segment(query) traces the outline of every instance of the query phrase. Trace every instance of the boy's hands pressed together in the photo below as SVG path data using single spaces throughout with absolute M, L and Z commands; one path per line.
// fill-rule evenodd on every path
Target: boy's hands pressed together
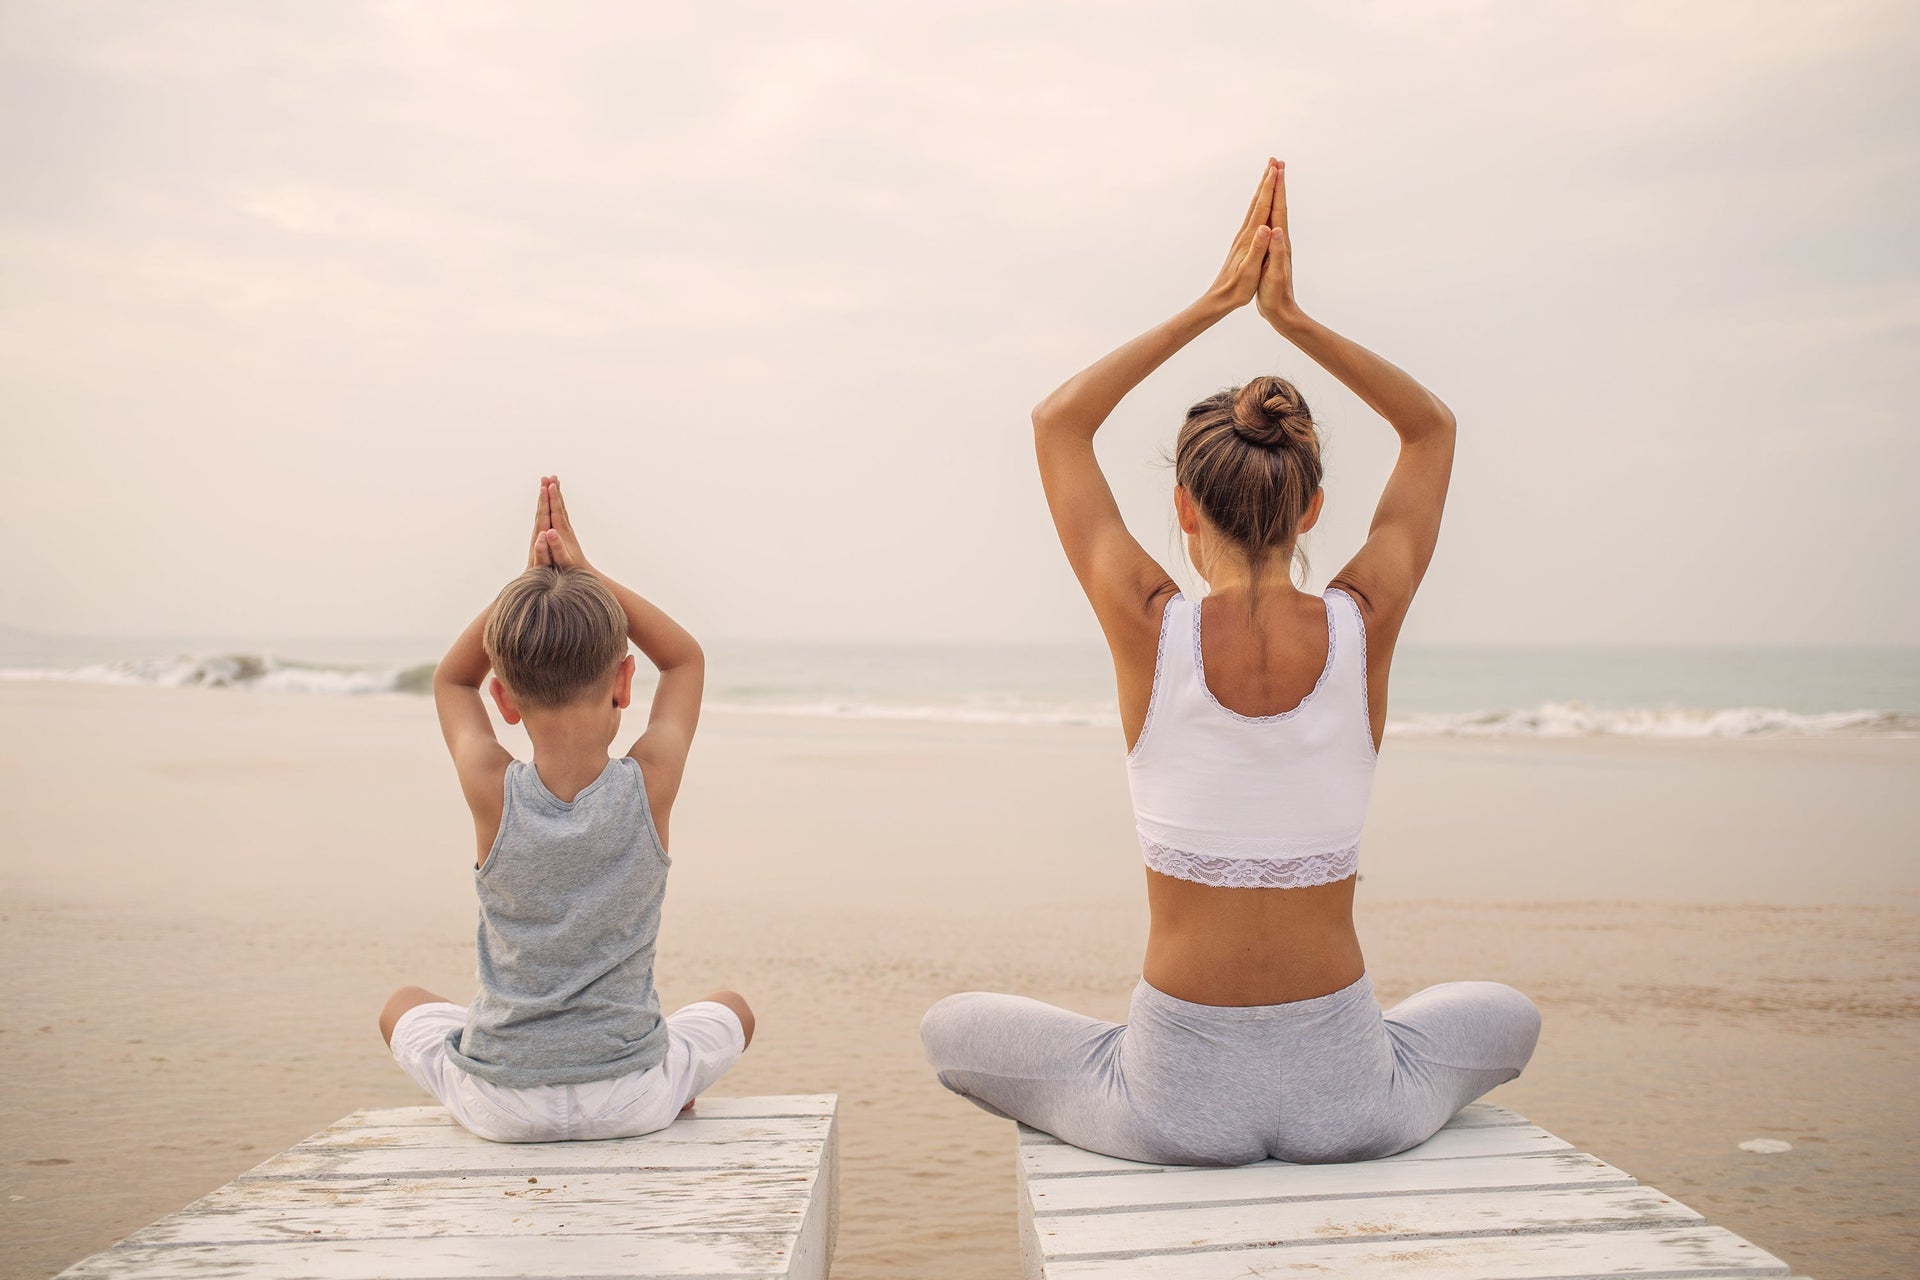
M 697 723 L 704 685 L 704 654 L 694 638 L 651 602 L 593 568 L 582 552 L 556 475 L 542 477 L 527 567 L 550 566 L 591 572 L 611 591 L 627 617 L 628 636 L 659 672 L 646 729 L 628 752 L 641 763 L 656 828 L 665 841 L 669 815 Z
M 561 568 L 578 568 L 592 572 L 592 568 L 581 551 L 567 512 L 557 476 L 549 476 L 542 479 L 528 566 L 550 565 Z
M 543 534 L 552 527 L 548 486 L 556 477 L 542 477 L 536 505 L 535 518 L 530 542 L 527 568 L 533 568 L 552 563 L 543 547 Z

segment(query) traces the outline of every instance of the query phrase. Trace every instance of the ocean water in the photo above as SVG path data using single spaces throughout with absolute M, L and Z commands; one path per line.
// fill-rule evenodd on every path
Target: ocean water
M 1486 648 L 1403 649 L 1394 666 L 1389 732 L 1402 735 L 1719 738 L 1768 736 L 1920 734 L 1920 648 Z M 717 642 L 709 645 L 709 706 L 774 714 L 1001 723 L 1113 724 L 1117 713 L 1106 654 L 1096 646 L 1052 645 L 1006 646 Z M 135 639 L 54 637 L 0 629 L 0 680 L 54 680 L 344 696 L 427 693 L 438 642 L 400 639 L 285 639 L 272 644 L 223 645 L 205 638 Z

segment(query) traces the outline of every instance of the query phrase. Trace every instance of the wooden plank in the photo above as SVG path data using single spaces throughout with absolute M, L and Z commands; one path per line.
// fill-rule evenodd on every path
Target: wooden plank
M 1442 1132 L 1455 1129 L 1484 1127 L 1492 1125 L 1526 1125 L 1530 1123 L 1522 1116 L 1506 1108 L 1482 1102 L 1476 1102 L 1465 1107 L 1444 1126 Z M 1052 1135 L 1025 1125 L 1019 1125 L 1018 1140 L 1023 1145 L 1033 1143 L 1044 1144 L 1061 1141 Z M 430 1111 L 434 1108 L 420 1108 Z
M 1418 1147 L 1370 1163 L 1507 1155 L 1570 1150 L 1571 1145 L 1532 1124 L 1446 1128 Z M 1019 1156 L 1028 1174 L 1034 1178 L 1100 1174 L 1140 1174 L 1163 1173 L 1181 1166 L 1145 1164 L 1087 1152 L 1055 1140 L 1022 1143 Z M 1265 1162 L 1249 1167 L 1258 1168 L 1281 1162 Z
M 562 1243 L 540 1236 L 442 1237 L 378 1241 L 371 1249 L 357 1242 L 285 1242 L 106 1250 L 62 1273 L 60 1280 L 198 1280 L 220 1274 L 263 1280 L 453 1280 L 468 1277 L 744 1277 L 787 1276 L 789 1238 L 757 1234 L 654 1236 L 607 1235 L 567 1237 Z
M 1272 1160 L 1231 1169 L 1138 1164 L 1080 1151 L 1042 1133 L 1021 1132 L 1017 1154 L 1023 1271 L 1030 1280 L 1252 1280 L 1259 1277 L 1337 1280 L 1602 1280 L 1617 1277 L 1671 1280 L 1789 1275 L 1787 1265 L 1754 1244 L 1704 1222 L 1697 1212 L 1505 1110 L 1484 1104 L 1470 1108 L 1428 1142 L 1396 1156 L 1353 1164 L 1297 1165 Z
M 837 1121 L 834 1097 L 705 1100 L 702 1114 L 640 1138 L 601 1142 L 496 1145 L 471 1137 L 437 1108 L 385 1109 L 354 1114 L 178 1212 L 62 1273 L 62 1280 L 153 1280 L 214 1274 L 322 1280 L 452 1280 L 492 1276 L 701 1277 L 705 1280 L 826 1280 L 837 1231 Z
M 1525 1117 L 1505 1107 L 1485 1102 L 1475 1102 L 1469 1104 L 1456 1114 L 1443 1128 L 1448 1129 L 1478 1127 L 1497 1124 L 1525 1125 L 1530 1123 Z
M 769 1141 L 820 1141 L 832 1123 L 829 1117 L 713 1118 L 680 1118 L 665 1128 L 636 1139 L 507 1145 L 546 1146 L 568 1149 L 587 1149 L 613 1142 L 643 1141 L 651 1146 L 688 1145 L 710 1146 Z M 456 1125 L 434 1126 L 419 1125 L 342 1127 L 337 1124 L 310 1137 L 290 1150 L 315 1151 L 344 1148 L 420 1151 L 425 1154 L 498 1145 L 477 1137 Z
M 1035 1214 L 1114 1212 L 1136 1212 L 1152 1208 L 1389 1196 L 1430 1192 L 1515 1190 L 1556 1186 L 1633 1186 L 1636 1179 L 1588 1154 L 1569 1150 L 1521 1155 L 1329 1165 L 1292 1165 L 1273 1162 L 1247 1167 L 1180 1170 L 1159 1176 L 1097 1175 L 1033 1179 L 1027 1189 Z
M 477 1177 L 426 1176 L 360 1180 L 301 1180 L 243 1179 L 217 1189 L 184 1210 L 127 1237 L 125 1247 L 282 1241 L 295 1238 L 368 1241 L 394 1237 L 572 1235 L 619 1232 L 685 1234 L 720 1232 L 794 1233 L 801 1222 L 816 1175 L 809 1169 L 771 1171 L 734 1170 L 719 1179 L 709 1170 L 655 1170 L 629 1174 L 548 1175 L 535 1182 L 519 1174 Z
M 814 1171 L 814 1182 L 807 1197 L 803 1219 L 794 1237 L 783 1276 L 788 1280 L 828 1280 L 832 1261 L 837 1245 L 840 1201 L 839 1192 L 839 1158 L 837 1095 L 826 1095 L 835 1105 L 830 1129 L 824 1141 L 822 1155 Z
M 1694 1278 L 1788 1276 L 1788 1268 L 1778 1259 L 1732 1233 L 1712 1226 L 1643 1230 L 1609 1230 L 1437 1240 L 1309 1244 L 1258 1249 L 1229 1249 L 1133 1258 L 1048 1262 L 1045 1274 L 1051 1280 L 1409 1280 L 1605 1280 L 1609 1277 L 1639 1276 L 1678 1280 Z
M 516 1172 L 526 1175 L 677 1169 L 729 1169 L 810 1168 L 819 1163 L 822 1141 L 760 1141 L 709 1145 L 652 1142 L 653 1134 L 641 1139 L 588 1143 L 509 1145 L 484 1143 L 432 1153 L 444 1158 L 428 1160 L 420 1149 L 336 1147 L 296 1148 L 267 1160 L 244 1176 L 251 1178 L 358 1178 L 434 1174 L 491 1174 Z
M 764 1119 L 787 1117 L 832 1117 L 836 1107 L 836 1095 L 775 1095 L 764 1097 L 703 1097 L 697 1101 L 693 1118 Z M 327 1128 L 415 1126 L 459 1128 L 445 1108 L 433 1104 L 394 1108 L 367 1108 L 350 1113 Z
M 1208 1205 L 1133 1214 L 1054 1215 L 1036 1219 L 1040 1247 L 1051 1269 L 1057 1262 L 1081 1258 L 1159 1256 L 1202 1250 L 1253 1248 L 1299 1242 L 1402 1240 L 1420 1244 L 1442 1238 L 1605 1229 L 1694 1226 L 1704 1221 L 1699 1214 L 1653 1188 L 1631 1187 L 1534 1189 L 1523 1193 L 1471 1192 L 1337 1200 L 1289 1201 L 1231 1206 Z

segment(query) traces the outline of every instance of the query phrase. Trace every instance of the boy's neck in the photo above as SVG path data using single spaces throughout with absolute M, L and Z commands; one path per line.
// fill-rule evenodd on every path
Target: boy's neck
M 560 800 L 569 801 L 604 772 L 608 764 L 611 729 L 604 714 L 582 715 L 568 708 L 525 719 L 526 730 L 533 746 L 533 763 L 544 786 Z

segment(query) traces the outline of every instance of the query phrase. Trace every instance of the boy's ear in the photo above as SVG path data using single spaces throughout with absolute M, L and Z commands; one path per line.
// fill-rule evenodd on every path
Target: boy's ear
M 515 726 L 521 722 L 522 716 L 514 701 L 511 692 L 496 675 L 489 679 L 488 689 L 506 723 Z
M 613 689 L 613 702 L 618 708 L 625 709 L 630 706 L 632 698 L 632 683 L 636 668 L 635 658 L 630 652 L 622 661 L 616 671 Z

